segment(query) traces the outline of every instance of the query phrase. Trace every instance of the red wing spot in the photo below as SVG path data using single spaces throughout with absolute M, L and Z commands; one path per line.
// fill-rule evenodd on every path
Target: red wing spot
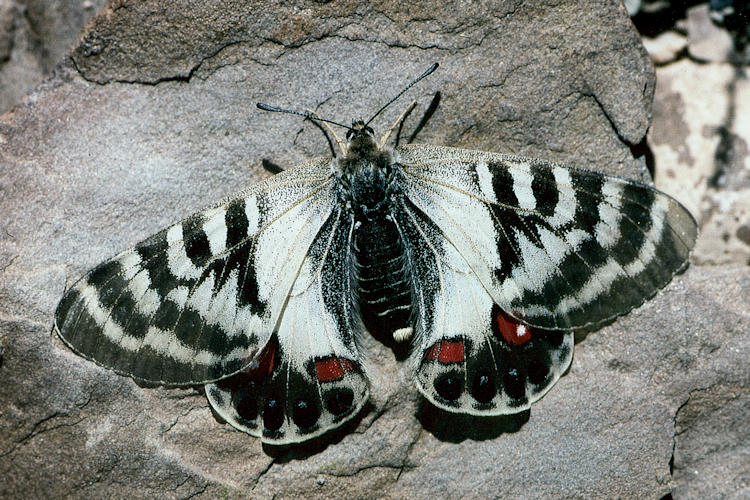
M 520 346 L 529 342 L 532 337 L 532 329 L 526 325 L 506 314 L 501 311 L 496 316 L 497 325 L 504 340 L 509 344 L 516 346 Z
M 276 349 L 276 343 L 269 342 L 262 350 L 250 366 L 246 373 L 252 380 L 260 381 L 268 377 L 273 371 L 275 367 Z
M 465 360 L 464 343 L 463 341 L 442 341 L 440 351 L 438 355 L 438 361 L 445 364 L 450 363 L 461 362 Z
M 344 358 L 331 357 L 316 361 L 316 376 L 319 381 L 324 382 L 334 381 L 343 378 L 344 374 L 357 368 L 353 361 Z
M 434 344 L 431 347 L 426 350 L 423 359 L 427 361 L 433 361 L 437 358 L 439 350 L 441 343 L 439 342 Z
M 445 364 L 465 361 L 464 342 L 460 340 L 458 341 L 441 341 L 434 344 L 425 352 L 423 359 L 427 361 L 433 361 L 436 359 L 441 363 Z

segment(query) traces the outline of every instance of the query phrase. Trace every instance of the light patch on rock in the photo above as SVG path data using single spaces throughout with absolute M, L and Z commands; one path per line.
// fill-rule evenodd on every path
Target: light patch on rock
M 111 417 L 104 417 L 94 426 L 88 429 L 85 447 L 88 450 L 97 446 L 100 442 L 109 437 L 112 432 L 114 426 Z
M 644 45 L 652 59 L 656 65 L 663 65 L 675 61 L 687 45 L 687 41 L 686 37 L 673 31 L 667 31 L 654 38 L 643 37 L 643 41 Z

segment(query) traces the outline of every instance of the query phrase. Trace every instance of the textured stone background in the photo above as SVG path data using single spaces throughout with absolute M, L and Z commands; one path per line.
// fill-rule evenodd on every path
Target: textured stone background
M 684 54 L 687 41 L 661 40 L 648 40 L 662 58 L 655 71 L 635 29 L 617 1 L 567 2 L 500 2 L 468 8 L 462 4 L 339 1 L 290 3 L 114 1 L 95 14 L 76 42 L 75 33 L 102 2 L 16 2 L 0 3 L 0 113 L 0 175 L 0 497 L 296 497 L 582 497 L 697 498 L 750 495 L 749 371 L 750 347 L 750 173 L 750 88 L 741 68 L 721 62 L 696 62 Z M 404 366 L 384 346 L 369 338 L 366 348 L 377 367 L 371 408 L 348 429 L 300 449 L 270 449 L 214 419 L 200 390 L 147 389 L 74 356 L 52 333 L 52 312 L 65 287 L 92 266 L 168 224 L 266 175 L 259 167 L 262 157 L 287 166 L 328 150 L 318 129 L 295 118 L 256 111 L 255 101 L 305 108 L 343 121 L 369 113 L 435 60 L 442 68 L 409 94 L 424 106 L 436 89 L 443 93 L 442 105 L 420 137 L 420 141 L 537 156 L 644 179 L 653 167 L 657 185 L 687 204 L 703 229 L 691 267 L 648 304 L 578 342 L 571 370 L 543 400 L 521 416 L 491 419 L 461 418 L 439 412 L 420 400 Z M 400 111 L 397 105 L 374 125 L 385 128 Z M 31 92 L 28 85 L 48 78 Z

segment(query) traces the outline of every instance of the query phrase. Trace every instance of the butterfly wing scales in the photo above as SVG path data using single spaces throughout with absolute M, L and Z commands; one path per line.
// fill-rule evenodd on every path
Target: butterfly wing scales
M 624 179 L 538 160 L 444 147 L 409 145 L 397 149 L 399 163 L 403 166 L 405 191 L 411 200 L 433 220 L 465 258 L 483 285 L 502 309 L 533 326 L 545 329 L 567 329 L 603 323 L 640 305 L 670 281 L 672 276 L 684 268 L 697 235 L 696 222 L 678 202 L 653 188 Z
M 508 341 L 500 331 L 499 316 L 501 312 L 466 261 L 432 220 L 409 200 L 405 200 L 394 215 L 405 244 L 415 292 L 416 329 L 412 362 L 418 389 L 432 403 L 446 410 L 477 415 L 496 415 L 520 412 L 544 395 L 568 367 L 572 358 L 572 333 L 534 330 L 533 336 L 521 343 Z
M 369 383 L 364 371 L 355 337 L 360 330 L 349 271 L 351 267 L 351 218 L 338 207 L 321 229 L 312 244 L 287 299 L 277 332 L 247 372 L 205 386 L 210 403 L 219 414 L 236 428 L 261 438 L 266 443 L 280 445 L 299 442 L 313 438 L 341 425 L 356 415 L 368 398 Z
M 410 145 L 396 149 L 396 161 L 402 168 L 402 184 L 405 194 L 398 220 L 411 254 L 418 319 L 415 338 L 414 363 L 417 386 L 427 399 L 444 410 L 480 415 L 493 415 L 520 412 L 544 395 L 569 367 L 573 350 L 572 328 L 604 322 L 643 303 L 685 266 L 696 236 L 695 222 L 683 207 L 660 191 L 627 180 L 538 160 L 442 147 Z
M 55 313 L 55 324 L 61 338 L 77 353 L 117 372 L 142 381 L 175 385 L 201 383 L 222 378 L 247 366 L 273 332 L 287 293 L 313 239 L 330 214 L 332 206 L 329 167 L 330 160 L 320 159 L 255 185 L 235 197 L 194 215 L 154 235 L 93 269 L 66 292 Z

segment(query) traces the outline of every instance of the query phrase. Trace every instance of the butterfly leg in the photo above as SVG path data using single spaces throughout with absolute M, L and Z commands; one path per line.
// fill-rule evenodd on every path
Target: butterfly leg
M 383 149 L 383 148 L 392 134 L 395 129 L 398 128 L 397 141 L 396 145 L 398 145 L 398 137 L 402 129 L 403 124 L 405 120 L 411 113 L 417 105 L 416 100 L 408 106 L 394 122 L 380 140 L 379 145 L 379 149 Z
M 406 143 L 412 143 L 416 137 L 432 116 L 437 108 L 441 99 L 441 95 L 439 91 L 434 94 L 434 96 L 428 107 Z M 398 125 L 398 129 L 396 135 L 394 147 L 398 147 L 399 146 L 404 123 L 413 110 L 416 106 L 416 101 L 410 105 L 394 124 L 381 142 L 381 149 L 385 144 L 385 142 L 395 126 Z
M 339 147 L 341 151 L 345 157 L 347 149 L 346 143 L 333 129 L 327 122 L 323 121 L 319 122 L 311 120 L 313 124 L 321 130 L 324 134 L 331 150 L 333 158 L 337 157 L 336 152 L 328 135 L 327 132 L 330 132 L 333 136 Z M 305 111 L 310 115 L 315 118 L 320 118 L 318 114 L 313 111 L 309 109 Z
M 425 111 L 422 118 L 408 139 L 407 143 L 412 143 L 418 134 L 430 119 L 433 115 L 437 108 L 440 102 L 441 98 L 441 94 L 438 90 L 433 97 L 432 101 L 428 107 Z

